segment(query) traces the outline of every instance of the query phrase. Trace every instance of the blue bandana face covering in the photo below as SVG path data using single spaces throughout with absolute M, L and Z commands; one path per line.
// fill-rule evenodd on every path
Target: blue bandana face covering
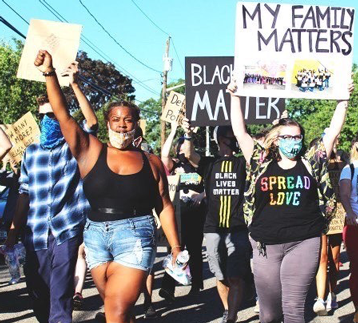
M 46 148 L 50 149 L 55 147 L 64 142 L 64 138 L 61 131 L 60 126 L 58 121 L 52 119 L 46 115 L 45 115 L 43 119 L 40 124 L 41 130 L 40 140 L 40 144 L 45 148 Z
M 283 155 L 285 155 L 287 158 L 292 159 L 296 157 L 298 155 L 302 148 L 302 139 L 298 141 L 287 139 L 280 138 L 279 141 L 279 148 Z

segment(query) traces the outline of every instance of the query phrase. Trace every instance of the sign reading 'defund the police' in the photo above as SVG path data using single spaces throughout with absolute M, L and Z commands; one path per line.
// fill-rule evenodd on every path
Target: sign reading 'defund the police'
M 263 97 L 303 98 L 322 99 L 348 99 L 349 95 L 348 90 L 352 66 L 354 19 L 355 9 L 340 7 L 337 0 L 337 5 L 332 7 L 313 5 L 279 4 L 262 2 L 258 3 L 238 2 L 236 16 L 235 49 L 235 70 L 238 87 L 237 93 L 246 96 L 255 95 Z
M 186 57 L 185 65 L 186 93 L 186 116 L 191 122 L 192 126 L 207 126 L 230 125 L 230 95 L 226 90 L 227 86 L 230 82 L 234 63 L 234 57 Z M 242 96 L 241 103 L 243 112 L 246 122 L 252 124 L 261 124 L 270 123 L 274 120 L 280 117 L 285 108 L 285 104 L 284 99 L 272 98 L 264 98 L 252 97 L 248 99 Z

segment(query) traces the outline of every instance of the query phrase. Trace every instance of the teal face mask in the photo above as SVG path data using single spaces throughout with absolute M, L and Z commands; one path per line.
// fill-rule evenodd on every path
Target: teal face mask
M 283 155 L 285 155 L 287 158 L 292 159 L 296 157 L 300 152 L 302 148 L 302 139 L 298 140 L 287 139 L 279 138 L 279 148 Z

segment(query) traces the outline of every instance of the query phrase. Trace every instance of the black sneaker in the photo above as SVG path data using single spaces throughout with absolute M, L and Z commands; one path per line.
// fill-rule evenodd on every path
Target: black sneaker
M 220 323 L 227 323 L 228 315 L 228 310 L 225 310 L 223 313 L 222 319 Z
M 175 299 L 174 295 L 166 290 L 161 288 L 159 291 L 159 296 L 163 298 L 170 304 L 174 303 Z
M 98 312 L 95 317 L 95 320 L 100 323 L 106 323 L 105 313 L 103 312 Z
M 81 293 L 76 293 L 73 298 L 73 302 L 74 310 L 81 310 L 83 308 L 84 300 L 84 299 Z
M 151 304 L 149 306 L 145 308 L 144 313 L 144 318 L 149 319 L 156 318 L 157 316 L 156 310 L 154 308 Z

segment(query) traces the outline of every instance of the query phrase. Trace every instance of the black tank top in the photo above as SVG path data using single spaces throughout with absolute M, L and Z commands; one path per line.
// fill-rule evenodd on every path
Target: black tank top
M 159 195 L 158 186 L 153 175 L 150 164 L 144 152 L 140 151 L 143 159 L 143 166 L 141 170 L 135 174 L 125 175 L 120 175 L 113 172 L 109 167 L 107 163 L 107 146 L 104 145 L 96 164 L 83 180 L 83 186 L 84 192 L 91 206 L 88 216 L 89 220 L 100 222 L 107 221 L 111 221 L 139 216 L 151 214 L 155 204 L 156 199 Z

